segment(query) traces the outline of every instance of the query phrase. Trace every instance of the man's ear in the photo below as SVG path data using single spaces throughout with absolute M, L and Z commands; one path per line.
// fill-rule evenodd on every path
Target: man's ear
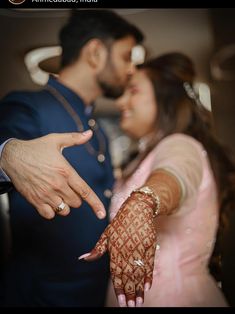
M 97 39 L 91 39 L 86 45 L 86 47 L 84 51 L 86 60 L 91 67 L 98 72 L 99 71 L 103 69 L 106 63 L 108 51 L 106 47 L 102 42 L 101 40 Z

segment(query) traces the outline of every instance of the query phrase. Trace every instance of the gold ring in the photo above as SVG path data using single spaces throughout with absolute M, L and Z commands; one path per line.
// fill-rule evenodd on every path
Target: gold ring
M 66 207 L 66 204 L 62 201 L 56 208 L 56 212 L 59 213 Z

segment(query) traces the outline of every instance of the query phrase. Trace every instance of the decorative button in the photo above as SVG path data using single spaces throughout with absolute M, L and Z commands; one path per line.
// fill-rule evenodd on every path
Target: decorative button
M 97 157 L 98 162 L 103 163 L 105 161 L 105 157 L 101 152 Z
M 110 189 L 106 189 L 103 194 L 104 194 L 105 197 L 110 198 L 111 198 L 113 194 L 111 190 Z
M 95 126 L 96 125 L 96 121 L 93 119 L 89 119 L 88 124 L 91 128 Z

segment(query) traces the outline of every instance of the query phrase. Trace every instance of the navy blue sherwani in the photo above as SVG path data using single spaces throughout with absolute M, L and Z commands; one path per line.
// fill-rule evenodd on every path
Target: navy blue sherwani
M 79 209 L 73 208 L 68 216 L 62 217 L 58 215 L 52 220 L 47 220 L 41 217 L 38 213 L 16 190 L 12 189 L 9 194 L 10 206 L 10 220 L 12 231 L 12 250 L 5 274 L 4 299 L 5 305 L 16 306 L 102 306 L 104 302 L 109 271 L 108 256 L 106 255 L 96 262 L 77 261 L 79 256 L 90 251 L 93 247 L 108 223 L 107 215 L 105 219 L 99 220 L 85 201 Z M 14 92 L 6 96 L 0 103 L 0 143 L 11 137 L 22 139 L 33 139 L 51 133 L 76 132 L 77 128 L 75 122 L 61 104 L 49 91 L 44 89 L 34 92 Z M 113 174 L 109 152 L 106 149 L 106 159 L 104 163 L 99 163 L 95 155 L 88 151 L 84 145 L 64 149 L 63 153 L 65 157 L 97 194 L 107 209 L 110 201 L 104 194 L 105 190 L 112 189 L 113 181 Z M 85 106 L 81 98 L 72 91 L 51 77 L 48 83 L 59 91 L 67 100 L 79 116 L 84 126 L 85 130 L 89 129 L 88 122 L 91 117 L 85 111 Z M 94 135 L 90 142 L 94 148 L 98 150 L 98 140 Z M 108 147 L 107 138 L 105 137 L 106 147 Z

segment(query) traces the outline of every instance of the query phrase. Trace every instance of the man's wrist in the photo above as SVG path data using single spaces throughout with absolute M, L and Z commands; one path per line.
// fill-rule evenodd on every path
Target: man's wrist
M 9 142 L 12 140 L 14 140 L 14 138 L 10 138 L 0 145 L 0 181 L 3 182 L 10 182 L 11 180 L 8 176 L 5 171 L 6 171 L 5 167 L 4 166 L 4 160 L 5 150 L 8 143 Z

